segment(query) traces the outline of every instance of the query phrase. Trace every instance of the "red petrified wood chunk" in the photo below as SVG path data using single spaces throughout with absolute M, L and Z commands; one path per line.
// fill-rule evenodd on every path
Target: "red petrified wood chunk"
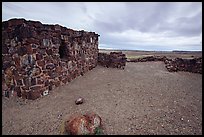
M 65 131 L 66 133 L 72 135 L 91 135 L 98 134 L 98 130 L 102 130 L 102 120 L 100 116 L 94 113 L 88 113 L 84 115 L 76 115 L 78 116 L 74 115 L 70 116 L 65 122 L 65 127 L 64 125 Z

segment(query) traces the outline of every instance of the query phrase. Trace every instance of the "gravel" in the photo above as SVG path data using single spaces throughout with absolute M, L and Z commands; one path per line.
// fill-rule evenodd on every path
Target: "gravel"
M 180 134 L 193 135 L 202 135 L 202 74 L 191 73 L 187 72 L 169 72 L 167 71 L 163 62 L 139 62 L 137 63 L 127 63 L 124 70 L 113 68 L 106 68 L 98 66 L 84 75 L 77 78 L 66 85 L 57 88 L 50 92 L 49 95 L 41 97 L 36 100 L 23 100 L 15 97 L 9 98 L 2 97 L 2 134 L 7 135 L 20 134 L 18 135 L 27 134 L 61 134 L 61 126 L 65 118 L 74 114 L 83 114 L 87 112 L 93 112 L 99 115 L 102 119 L 102 123 L 105 129 L 105 134 L 120 134 L 129 135 L 133 134 L 138 135 L 175 135 Z M 76 105 L 75 101 L 79 96 L 84 98 L 86 101 L 80 105 Z

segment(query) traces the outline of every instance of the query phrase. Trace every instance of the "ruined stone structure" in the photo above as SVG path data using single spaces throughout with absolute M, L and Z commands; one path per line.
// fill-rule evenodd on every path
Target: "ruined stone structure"
M 124 68 L 126 64 L 126 55 L 121 52 L 110 52 L 110 54 L 103 53 L 99 53 L 98 58 L 98 64 L 105 67 L 120 68 L 124 69 Z
M 194 73 L 198 73 L 202 74 L 202 58 L 200 57 L 201 58 L 187 59 L 178 58 L 172 59 L 168 59 L 164 60 L 164 62 L 166 65 L 167 70 L 171 72 L 184 71 L 192 72 Z
M 159 56 L 145 56 L 147 57 L 142 57 L 138 58 L 134 59 L 136 58 L 128 59 L 127 62 L 140 62 L 153 61 L 162 61 L 166 59 L 166 58 L 164 55 L 163 57 Z
M 155 61 L 164 61 L 165 65 L 165 66 L 169 72 L 186 71 L 195 73 L 199 73 L 202 74 L 202 57 L 190 59 L 186 59 L 178 58 L 172 59 L 168 58 L 165 56 L 148 56 L 146 57 L 134 59 L 130 59 L 126 61 L 129 62 L 138 62 Z
M 3 88 L 2 95 L 8 96 L 12 95 L 16 95 L 23 98 L 30 99 L 35 99 L 43 95 L 46 95 L 54 88 L 67 83 L 68 82 L 92 69 L 97 66 L 98 52 L 98 39 L 99 35 L 93 32 L 77 31 L 63 27 L 59 25 L 51 25 L 43 24 L 38 21 L 28 21 L 24 19 L 12 19 L 7 21 L 2 22 L 2 90 Z

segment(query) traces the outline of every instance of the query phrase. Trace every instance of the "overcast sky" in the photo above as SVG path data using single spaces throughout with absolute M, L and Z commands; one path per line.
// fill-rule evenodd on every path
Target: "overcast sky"
M 79 30 L 93 31 L 100 35 L 99 42 L 99 48 L 122 49 L 145 50 L 202 50 L 202 2 L 196 2 L 191 3 L 187 2 L 147 2 L 115 2 L 111 3 L 99 2 L 26 2 L 2 2 L 2 22 L 12 18 L 24 18 L 27 20 L 36 20 L 41 22 L 44 24 L 58 24 L 72 29 Z

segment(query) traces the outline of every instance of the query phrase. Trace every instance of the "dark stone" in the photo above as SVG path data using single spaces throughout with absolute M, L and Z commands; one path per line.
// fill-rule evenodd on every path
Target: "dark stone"
M 12 66 L 11 62 L 9 62 L 5 61 L 3 64 L 2 69 L 5 70 L 8 68 Z
M 10 92 L 8 91 L 4 91 L 5 95 L 5 97 L 9 97 L 8 98 L 10 97 Z
M 62 67 L 61 66 L 57 66 L 56 68 L 56 72 L 59 73 L 62 71 Z
M 35 78 L 37 79 L 37 84 L 44 84 L 44 79 L 40 77 Z
M 48 47 L 52 44 L 51 43 L 49 39 L 43 39 L 42 42 L 42 46 L 44 47 Z
M 16 48 L 14 47 L 9 47 L 8 53 L 11 55 L 12 54 L 16 52 Z
M 47 80 L 46 79 L 45 86 L 49 86 L 49 81 Z
M 32 43 L 34 42 L 31 42 L 31 46 L 34 50 L 35 49 L 39 46 L 37 45 Z
M 41 97 L 42 92 L 40 91 L 42 90 L 36 90 L 34 91 L 30 91 L 28 94 L 28 99 L 34 100 L 40 97 Z
M 30 44 L 25 46 L 27 51 L 27 54 L 32 54 L 33 52 L 32 45 Z
M 21 62 L 22 66 L 26 66 L 29 65 L 29 56 L 27 55 L 23 55 L 25 56 L 21 57 L 20 61 L 21 59 Z
M 8 54 L 8 48 L 4 43 L 2 46 L 2 54 Z
M 24 79 L 23 77 L 23 81 L 26 87 L 29 87 L 31 85 L 29 77 L 25 77 Z
M 11 62 L 12 60 L 12 56 L 10 55 L 2 55 L 2 61 L 4 62 L 8 62 L 6 61 Z
M 38 60 L 37 63 L 40 67 L 44 67 L 45 65 L 45 61 L 43 60 Z
M 48 73 L 51 79 L 53 79 L 57 77 L 58 75 L 56 72 L 52 71 L 51 71 Z
M 60 85 L 60 81 L 57 81 L 53 82 L 56 87 L 59 87 Z
M 19 97 L 23 96 L 21 94 L 21 90 L 19 86 L 18 86 L 14 88 L 15 92 L 16 92 L 18 97 Z
M 26 53 L 27 55 L 27 49 L 24 47 L 20 47 L 19 49 L 18 47 L 17 53 L 21 56 L 25 55 Z
M 15 65 L 18 69 L 20 66 L 20 58 L 18 57 L 14 57 L 13 59 L 15 63 Z
M 78 105 L 83 103 L 84 101 L 85 100 L 81 97 L 79 97 L 79 98 L 75 100 L 75 104 Z
M 37 82 L 36 78 L 31 78 L 31 84 L 32 86 L 37 84 Z
M 50 63 L 46 65 L 46 69 L 47 69 L 51 70 L 55 68 L 55 65 L 51 63 Z
M 29 90 L 29 86 L 22 86 L 22 88 L 21 86 L 22 90 Z
M 33 68 L 31 72 L 31 76 L 36 76 L 41 74 L 41 69 L 38 67 L 34 67 L 36 68 Z
M 18 86 L 22 86 L 23 85 L 23 81 L 24 80 L 20 79 L 16 81 Z
M 65 84 L 68 82 L 68 78 L 65 78 L 61 81 Z
M 28 62 L 30 65 L 34 65 L 35 64 L 35 60 L 32 55 L 28 55 Z
M 53 89 L 52 85 L 49 85 L 49 90 L 52 90 Z
M 42 55 L 37 53 L 36 56 L 36 60 L 40 60 L 44 58 L 43 57 Z
M 46 50 L 46 51 L 48 55 L 52 55 L 52 49 L 50 49 Z

